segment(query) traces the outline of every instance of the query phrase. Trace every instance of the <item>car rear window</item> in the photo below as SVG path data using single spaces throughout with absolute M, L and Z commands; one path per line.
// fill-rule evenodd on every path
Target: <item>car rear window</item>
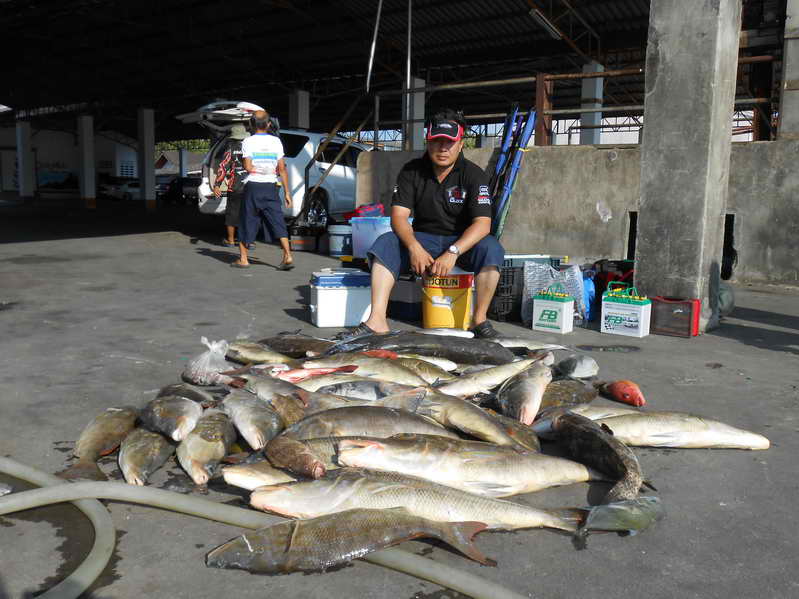
M 293 158 L 297 156 L 308 141 L 310 137 L 295 134 L 281 133 L 280 136 L 283 146 L 285 156 L 289 158 Z

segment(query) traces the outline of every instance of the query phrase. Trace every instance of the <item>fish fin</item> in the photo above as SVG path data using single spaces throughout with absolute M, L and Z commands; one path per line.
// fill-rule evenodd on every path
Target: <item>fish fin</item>
M 602 423 L 601 425 L 601 429 L 605 432 L 611 435 L 615 435 L 614 434 L 612 430 L 606 423 Z
M 338 442 L 337 446 L 339 450 L 345 450 L 350 448 L 363 447 L 382 447 L 382 445 L 379 441 L 368 439 L 344 439 Z
M 246 379 L 241 378 L 237 377 L 232 377 L 231 381 L 228 384 L 232 387 L 239 389 L 243 388 L 245 387 L 247 383 Z
M 472 540 L 476 534 L 486 529 L 487 525 L 481 522 L 468 521 L 466 522 L 457 522 L 442 526 L 442 540 L 444 541 L 468 557 L 484 565 L 495 567 L 498 562 L 484 555 L 474 544 Z
M 571 529 L 575 531 L 577 527 L 583 526 L 589 513 L 588 509 L 574 507 L 576 508 L 562 508 L 544 509 L 543 511 L 575 526 Z
M 642 486 L 650 489 L 657 492 L 659 490 L 648 480 L 643 480 L 642 482 Z
M 57 476 L 67 480 L 75 480 L 82 479 L 100 481 L 108 481 L 107 477 L 100 469 L 96 462 L 92 461 L 78 461 L 78 462 L 58 473 Z
M 586 528 L 581 528 L 572 536 L 572 544 L 576 550 L 585 550 L 587 547 L 587 539 L 589 532 Z
M 507 456 L 495 450 L 494 451 L 488 450 L 470 450 L 458 452 L 459 457 L 466 463 L 474 461 L 494 461 L 506 458 Z
M 495 497 L 503 497 L 514 493 L 515 489 L 509 486 L 485 481 L 464 481 L 461 485 L 471 492 L 486 496 Z
M 240 452 L 227 455 L 220 460 L 224 463 L 233 465 L 240 464 L 244 462 L 249 458 L 251 454 L 246 452 Z
M 421 405 L 427 394 L 427 389 L 423 387 L 419 387 L 414 389 L 390 395 L 378 400 L 379 404 L 385 407 L 402 409 L 417 413 L 420 409 Z

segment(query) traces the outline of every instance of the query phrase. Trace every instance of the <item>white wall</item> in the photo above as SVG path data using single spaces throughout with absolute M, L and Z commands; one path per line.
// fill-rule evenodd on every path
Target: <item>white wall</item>
M 79 158 L 76 134 L 62 131 L 39 130 L 33 129 L 32 144 L 36 159 L 37 186 L 74 176 L 77 185 Z M 137 175 L 136 150 L 100 135 L 95 135 L 95 155 L 97 172 L 122 177 L 123 166 L 127 164 L 132 166 L 132 177 Z M 0 128 L 0 188 L 4 191 L 16 191 L 16 136 L 14 127 Z

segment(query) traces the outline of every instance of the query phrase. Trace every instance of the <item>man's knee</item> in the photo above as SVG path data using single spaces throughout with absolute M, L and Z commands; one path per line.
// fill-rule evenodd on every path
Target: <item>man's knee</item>
M 480 258 L 481 266 L 501 266 L 504 261 L 505 250 L 496 238 L 492 235 L 488 235 L 480 240 L 473 248 L 476 252 L 475 256 Z
M 379 255 L 381 249 L 398 249 L 400 244 L 398 236 L 393 231 L 389 231 L 380 235 L 373 243 L 368 253 L 374 253 Z

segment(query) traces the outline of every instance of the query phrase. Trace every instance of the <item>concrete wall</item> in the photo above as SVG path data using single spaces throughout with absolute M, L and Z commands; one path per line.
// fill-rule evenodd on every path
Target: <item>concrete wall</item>
M 571 263 L 591 262 L 600 258 L 626 258 L 630 211 L 637 211 L 640 181 L 640 152 L 638 147 L 551 146 L 532 148 L 525 155 L 514 192 L 512 206 L 501 241 L 509 253 L 540 253 L 569 256 Z M 740 256 L 734 279 L 798 282 L 799 278 L 799 177 L 799 141 L 735 143 L 732 150 L 729 198 L 726 212 L 735 214 L 735 244 Z M 360 155 L 358 165 L 358 205 L 378 201 L 389 204 L 397 173 L 405 162 L 420 153 L 392 152 L 365 152 Z M 492 166 L 496 151 L 491 149 L 465 150 L 466 157 L 485 168 Z

